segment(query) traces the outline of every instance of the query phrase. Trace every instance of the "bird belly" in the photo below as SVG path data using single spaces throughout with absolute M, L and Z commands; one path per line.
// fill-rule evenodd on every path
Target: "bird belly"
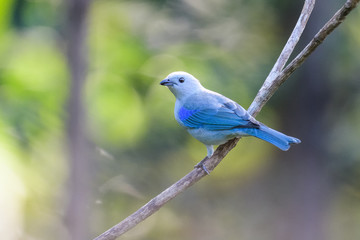
M 207 130 L 202 128 L 199 128 L 195 129 L 188 129 L 188 132 L 195 138 L 206 145 L 219 145 L 224 143 L 233 138 L 242 136 L 240 135 L 238 131 L 234 129 L 228 130 L 215 131 Z

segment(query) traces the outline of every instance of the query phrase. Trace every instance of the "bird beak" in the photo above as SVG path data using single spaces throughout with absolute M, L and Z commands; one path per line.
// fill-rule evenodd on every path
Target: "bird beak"
M 165 79 L 161 81 L 160 84 L 160 85 L 167 86 L 173 86 L 175 83 L 171 81 L 169 80 L 171 79 Z

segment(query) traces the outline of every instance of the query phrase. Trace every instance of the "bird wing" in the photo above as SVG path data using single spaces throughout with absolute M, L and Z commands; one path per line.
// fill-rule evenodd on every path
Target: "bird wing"
M 247 113 L 248 112 L 235 102 L 230 101 L 223 104 L 216 108 L 190 109 L 186 108 L 186 106 L 181 107 L 178 113 L 179 118 L 185 127 L 190 128 L 203 128 L 209 130 L 228 130 L 236 128 L 259 128 L 259 123 Z

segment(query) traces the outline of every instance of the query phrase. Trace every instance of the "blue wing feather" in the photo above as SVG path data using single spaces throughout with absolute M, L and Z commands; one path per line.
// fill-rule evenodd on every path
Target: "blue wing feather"
M 259 126 L 253 122 L 251 122 L 249 117 L 246 113 L 243 117 L 236 114 L 234 110 L 230 109 L 225 105 L 217 109 L 204 109 L 200 110 L 198 109 L 194 110 L 190 110 L 183 107 L 179 111 L 178 115 L 184 126 L 188 128 L 203 128 L 207 130 L 226 130 L 235 128 L 254 127 Z

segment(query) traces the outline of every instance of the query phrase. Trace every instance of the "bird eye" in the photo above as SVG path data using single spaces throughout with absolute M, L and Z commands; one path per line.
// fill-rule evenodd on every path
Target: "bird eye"
M 180 83 L 182 83 L 186 80 L 182 77 L 180 77 L 179 80 Z

